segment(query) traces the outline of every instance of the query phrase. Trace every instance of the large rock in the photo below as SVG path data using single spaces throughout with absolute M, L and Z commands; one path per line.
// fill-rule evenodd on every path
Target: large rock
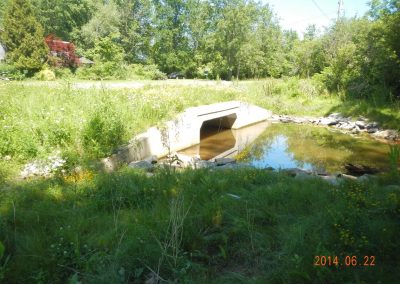
M 361 129 L 367 128 L 366 127 L 367 123 L 364 121 L 359 120 L 355 122 L 356 126 L 357 126 Z
M 370 129 L 377 129 L 379 125 L 378 124 L 377 122 L 373 122 L 366 124 L 365 128 Z
M 387 130 L 384 130 L 375 132 L 373 135 L 374 137 L 383 139 L 392 140 L 396 140 L 400 138 L 399 134 L 396 130 L 392 130 L 391 129 Z
M 177 153 L 176 152 L 175 157 L 177 160 L 178 165 L 184 168 L 191 167 L 193 166 L 193 158 L 190 156 L 179 153 Z
M 347 173 L 353 176 L 361 176 L 365 174 L 375 174 L 379 172 L 379 170 L 375 168 L 364 165 L 354 164 L 349 163 L 344 166 L 347 171 Z
M 335 125 L 339 123 L 339 120 L 333 117 L 325 117 L 320 119 L 319 124 L 328 126 L 332 126 Z
M 310 172 L 302 169 L 296 168 L 289 168 L 287 169 L 282 169 L 281 171 L 286 174 L 293 177 L 297 176 L 299 174 L 307 174 L 307 175 L 311 174 Z
M 236 163 L 236 160 L 231 158 L 219 158 L 215 159 L 215 162 L 217 166 L 222 166 L 228 164 L 232 164 Z
M 343 124 L 339 127 L 342 129 L 347 130 L 353 130 L 356 126 L 354 123 L 350 122 Z
M 211 168 L 215 166 L 216 165 L 212 162 L 203 160 L 195 160 L 194 163 L 193 167 L 194 169 Z
M 67 162 L 59 156 L 59 152 L 55 156 L 51 156 L 49 157 L 45 160 L 37 160 L 25 165 L 22 171 L 21 172 L 20 176 L 24 179 L 32 177 L 46 177 L 46 178 L 50 177 L 57 171 L 62 168 L 62 166 Z
M 134 168 L 138 168 L 143 169 L 148 171 L 152 171 L 154 168 L 153 164 L 151 162 L 144 160 L 140 161 L 131 162 L 128 167 Z
M 368 133 L 372 134 L 373 133 L 377 132 L 380 130 L 377 128 L 366 128 Z

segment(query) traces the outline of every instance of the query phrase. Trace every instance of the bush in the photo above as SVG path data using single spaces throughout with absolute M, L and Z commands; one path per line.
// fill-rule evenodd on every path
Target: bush
M 81 79 L 95 80 L 104 79 L 119 79 L 142 80 L 162 80 L 167 79 L 166 74 L 160 71 L 156 65 L 144 65 L 140 64 L 124 65 L 114 62 L 96 62 L 93 66 L 85 67 L 79 67 L 76 73 L 76 76 Z
M 214 71 L 214 67 L 212 63 L 208 63 L 207 65 L 202 65 L 196 69 L 195 75 L 197 78 L 206 79 L 215 79 L 216 77 L 216 76 L 213 71 Z
M 127 71 L 125 66 L 114 62 L 96 62 L 93 66 L 85 67 L 79 67 L 76 73 L 76 76 L 81 79 L 93 80 L 97 80 L 106 79 L 106 80 L 113 79 L 126 79 L 126 75 Z
M 26 131 L 14 125 L 6 125 L 0 123 L 0 157 L 4 157 L 8 155 L 15 157 L 22 160 L 32 158 L 36 156 L 39 150 L 37 141 L 30 131 Z
M 52 70 L 46 69 L 43 70 L 39 72 L 35 75 L 35 78 L 42 81 L 52 81 L 56 79 L 56 75 L 55 74 Z
M 167 78 L 166 74 L 160 71 L 156 65 L 147 65 L 143 68 L 145 73 L 144 73 L 147 78 L 154 80 L 162 80 L 167 79 Z
M 103 157 L 111 154 L 112 150 L 122 144 L 125 131 L 125 127 L 118 113 L 107 105 L 105 105 L 94 112 L 90 117 L 83 131 L 83 145 L 84 149 L 89 156 L 95 158 Z
M 55 74 L 57 79 L 67 79 L 73 77 L 73 75 L 72 71 L 68 68 L 58 68 L 54 69 L 54 71 Z
M 13 80 L 22 80 L 26 77 L 25 76 L 22 72 L 12 65 L 6 64 L 0 64 L 0 78 L 7 78 Z

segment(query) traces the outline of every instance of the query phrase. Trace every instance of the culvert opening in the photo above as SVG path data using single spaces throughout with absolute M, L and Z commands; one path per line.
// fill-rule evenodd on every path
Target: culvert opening
M 203 122 L 201 127 L 200 130 L 200 139 L 202 140 L 219 133 L 228 130 L 226 129 L 231 129 L 234 123 L 237 118 L 237 114 L 232 114 L 230 115 L 221 117 L 209 120 Z

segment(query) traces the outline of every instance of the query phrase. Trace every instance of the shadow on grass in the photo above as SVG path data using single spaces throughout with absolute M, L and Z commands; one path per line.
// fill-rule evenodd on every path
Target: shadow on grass
M 151 270 L 158 271 L 160 276 L 172 282 L 211 283 L 231 283 L 240 278 L 245 282 L 276 283 L 298 283 L 316 279 L 320 282 L 394 282 L 400 275 L 395 269 L 399 259 L 398 225 L 400 192 L 393 188 L 389 192 L 375 183 L 366 184 L 348 183 L 335 187 L 318 179 L 297 180 L 280 173 L 251 169 L 218 171 L 202 170 L 174 173 L 159 171 L 149 178 L 144 172 L 124 168 L 111 174 L 96 174 L 70 180 L 52 179 L 15 183 L 0 192 L 1 203 L 0 240 L 5 243 L 10 260 L 5 275 L 6 283 L 44 282 L 63 283 L 73 279 L 88 283 L 123 283 L 142 282 L 152 274 Z M 363 270 L 313 267 L 314 256 L 331 255 L 375 255 L 377 260 L 376 267 Z

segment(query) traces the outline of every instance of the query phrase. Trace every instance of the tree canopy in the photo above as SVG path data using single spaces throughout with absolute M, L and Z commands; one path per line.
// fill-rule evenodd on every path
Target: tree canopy
M 32 7 L 29 1 L 21 0 L 12 0 L 6 10 L 4 18 L 4 31 L 2 34 L 2 40 L 7 50 L 7 59 L 14 64 L 17 69 L 25 70 L 30 73 L 40 70 L 47 55 L 47 49 L 44 42 L 42 25 L 35 18 Z
M 132 64 L 157 65 L 160 70 L 167 73 L 179 71 L 184 73 L 186 77 L 201 77 L 227 79 L 293 76 L 315 78 L 325 84 L 331 92 L 345 92 L 359 96 L 366 96 L 370 93 L 384 91 L 385 94 L 398 95 L 400 91 L 399 73 L 400 43 L 399 33 L 400 27 L 399 0 L 374 0 L 370 2 L 370 9 L 366 15 L 360 18 L 341 18 L 324 30 L 318 30 L 315 25 L 309 26 L 303 36 L 293 31 L 284 30 L 280 27 L 278 18 L 266 2 L 251 0 L 152 0 L 62 0 L 27 0 L 25 1 L 3 1 L 0 5 L 0 18 L 6 8 L 11 12 L 16 2 L 25 7 L 30 7 L 29 2 L 34 3 L 33 11 L 26 10 L 14 14 L 7 12 L 0 22 L 12 29 L 5 32 L 19 34 L 18 38 L 26 37 L 27 34 L 35 35 L 35 45 L 41 46 L 40 37 L 42 33 L 41 24 L 45 35 L 52 34 L 64 40 L 73 41 L 80 54 L 94 59 L 95 46 L 104 38 L 113 39 L 108 43 L 122 51 L 123 64 Z M 10 36 L 3 36 L 10 52 L 9 60 L 17 63 L 17 57 L 12 53 L 17 46 L 10 41 Z M 34 51 L 25 46 L 25 55 L 35 57 L 35 68 L 39 68 L 38 59 L 43 55 L 42 51 L 33 56 Z M 21 26 L 30 27 L 28 33 Z

